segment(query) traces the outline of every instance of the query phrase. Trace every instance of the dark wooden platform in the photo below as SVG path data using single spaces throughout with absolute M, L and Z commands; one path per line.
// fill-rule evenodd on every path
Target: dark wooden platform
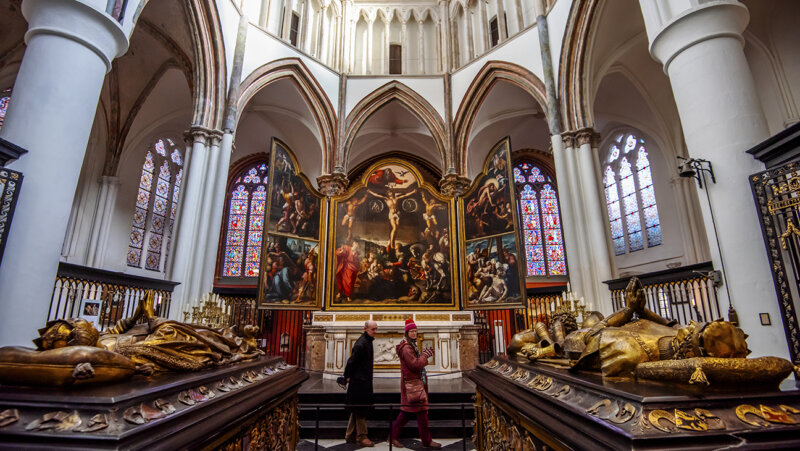
M 195 449 L 215 447 L 235 439 L 256 422 L 280 405 L 293 409 L 295 422 L 291 427 L 296 438 L 296 392 L 308 375 L 294 366 L 287 366 L 280 357 L 264 357 L 259 359 L 204 372 L 179 374 L 173 373 L 149 377 L 137 376 L 126 382 L 104 386 L 76 387 L 71 389 L 0 386 L 0 412 L 15 408 L 19 414 L 19 420 L 0 428 L 0 449 L 163 449 Z M 52 429 L 30 430 L 31 424 L 49 413 L 59 411 L 79 416 L 81 425 L 65 431 Z M 140 425 L 124 418 L 143 405 L 159 418 L 142 419 Z M 102 415 L 107 426 L 92 432 L 80 430 L 91 426 L 96 415 Z
M 779 390 L 764 390 L 760 387 L 741 387 L 725 390 L 688 385 L 676 386 L 658 383 L 603 379 L 599 374 L 586 372 L 571 373 L 567 370 L 539 364 L 521 364 L 497 357 L 473 371 L 468 377 L 477 385 L 476 418 L 478 434 L 476 445 L 478 449 L 542 449 L 542 445 L 555 449 L 716 449 L 731 447 L 746 449 L 800 449 L 800 414 L 790 413 L 795 409 L 800 412 L 800 392 L 792 381 L 785 381 Z M 769 419 L 757 413 L 763 410 L 779 413 Z M 742 415 L 748 422 L 737 417 L 737 408 Z

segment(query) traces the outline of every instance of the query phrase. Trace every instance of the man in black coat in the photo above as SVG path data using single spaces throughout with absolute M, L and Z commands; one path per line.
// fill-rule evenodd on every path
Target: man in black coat
M 346 364 L 344 375 L 348 383 L 346 401 L 350 415 L 345 440 L 350 443 L 358 443 L 363 446 L 371 447 L 375 445 L 367 436 L 366 418 L 372 407 L 360 405 L 369 405 L 373 403 L 373 363 L 374 355 L 372 343 L 377 329 L 377 323 L 372 320 L 365 322 L 364 332 L 354 344 L 351 355 Z

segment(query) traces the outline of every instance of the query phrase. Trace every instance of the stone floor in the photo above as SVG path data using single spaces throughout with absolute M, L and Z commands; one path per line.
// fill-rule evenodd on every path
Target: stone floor
M 387 441 L 376 442 L 375 447 L 369 448 L 347 443 L 342 439 L 320 439 L 316 448 L 313 440 L 301 440 L 297 447 L 298 451 L 332 450 L 339 451 L 364 450 L 387 451 L 390 449 Z M 461 439 L 453 439 L 437 438 L 434 440 L 443 445 L 441 450 L 448 451 L 460 451 L 465 450 L 470 451 L 474 451 L 475 447 L 469 439 L 465 442 Z M 399 449 L 422 450 L 426 450 L 419 439 L 400 439 L 405 447 Z M 393 447 L 392 450 L 397 450 L 397 447 Z

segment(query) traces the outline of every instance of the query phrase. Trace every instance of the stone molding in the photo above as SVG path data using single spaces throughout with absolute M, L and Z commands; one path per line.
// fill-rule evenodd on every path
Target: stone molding
M 317 183 L 319 187 L 319 191 L 326 196 L 329 197 L 337 196 L 343 194 L 349 184 L 349 181 L 345 174 L 340 172 L 335 172 L 331 174 L 323 174 L 317 178 Z
M 439 181 L 440 191 L 444 194 L 450 196 L 459 196 L 464 194 L 471 184 L 471 180 L 467 177 L 461 176 L 457 174 L 447 174 Z

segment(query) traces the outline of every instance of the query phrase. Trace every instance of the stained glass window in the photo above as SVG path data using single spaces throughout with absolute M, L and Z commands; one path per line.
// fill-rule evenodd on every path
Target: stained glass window
M 263 163 L 256 163 L 245 168 L 235 177 L 229 197 L 229 202 L 226 210 L 227 218 L 225 225 L 223 261 L 221 275 L 227 277 L 241 277 L 254 278 L 258 277 L 261 246 L 264 230 L 264 220 L 266 204 L 268 175 L 267 164 Z
M 539 167 L 530 162 L 521 162 L 514 167 L 514 177 L 519 198 L 519 208 L 522 233 L 522 240 L 525 246 L 525 254 L 528 276 L 567 275 L 567 270 L 564 245 L 557 194 L 551 177 Z
M 604 174 L 604 182 L 608 215 L 615 255 L 619 255 L 658 245 L 662 243 L 662 236 L 649 160 L 644 139 L 630 133 L 618 135 L 609 147 Z M 635 167 L 630 162 L 634 162 Z
M 10 100 L 11 96 L 11 88 L 8 88 L 0 92 L 0 127 L 2 127 Z
M 127 257 L 128 266 L 140 268 L 142 264 L 143 250 L 145 257 L 145 269 L 153 271 L 162 271 L 165 266 L 172 235 L 182 181 L 182 157 L 180 149 L 176 147 L 172 141 L 160 139 L 147 151 L 140 176 Z

